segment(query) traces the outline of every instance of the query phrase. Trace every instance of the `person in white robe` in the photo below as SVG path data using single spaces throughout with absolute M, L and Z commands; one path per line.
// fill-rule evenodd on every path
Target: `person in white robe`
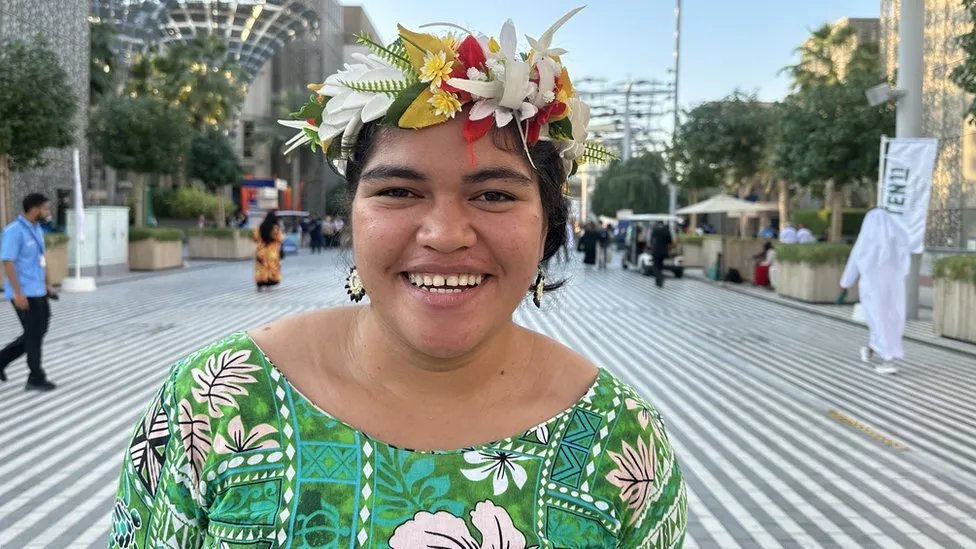
M 795 228 L 791 224 L 787 224 L 781 233 L 780 238 L 780 242 L 784 244 L 793 244 L 797 243 L 797 232 Z
M 803 244 L 809 244 L 817 242 L 817 238 L 813 234 L 811 230 L 805 225 L 801 224 L 799 229 L 796 233 L 796 243 Z
M 859 280 L 859 288 L 861 308 L 870 332 L 869 345 L 861 349 L 861 359 L 869 363 L 876 355 L 884 362 L 875 368 L 878 373 L 893 373 L 897 371 L 891 362 L 904 358 L 902 341 L 906 323 L 906 278 L 909 273 L 911 257 L 909 237 L 903 226 L 886 211 L 876 208 L 867 213 L 839 284 L 846 290 Z

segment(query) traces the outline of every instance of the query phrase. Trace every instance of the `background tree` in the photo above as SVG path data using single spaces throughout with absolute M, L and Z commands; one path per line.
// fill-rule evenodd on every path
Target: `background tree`
M 678 182 L 687 204 L 695 204 L 702 199 L 702 193 L 721 186 L 722 180 L 717 168 L 688 147 L 686 132 L 691 129 L 682 124 L 676 133 L 674 141 L 668 148 L 666 152 L 668 175 L 669 180 Z M 692 228 L 697 228 L 697 214 L 692 214 L 690 224 Z
M 244 170 L 228 137 L 218 130 L 210 128 L 195 135 L 191 142 L 188 157 L 188 171 L 190 176 L 200 180 L 213 192 L 219 197 L 216 218 L 218 226 L 222 227 L 226 225 L 225 197 L 228 193 L 228 188 L 240 183 L 244 175 Z
M 122 97 L 107 99 L 94 110 L 90 120 L 89 135 L 93 147 L 101 156 L 106 165 L 135 175 L 133 187 L 133 206 L 136 226 L 145 226 L 146 175 L 151 174 L 172 174 L 180 168 L 180 160 L 187 151 L 188 139 L 186 114 L 177 108 L 172 108 L 154 98 L 140 98 Z
M 90 26 L 90 105 L 96 104 L 104 97 L 114 95 L 119 69 L 117 57 L 112 49 L 112 44 L 117 34 L 117 28 L 111 24 L 92 22 Z
M 795 92 L 786 99 L 777 119 L 773 167 L 777 175 L 805 186 L 815 185 L 823 189 L 823 195 L 832 209 L 830 235 L 831 242 L 842 239 L 842 214 L 846 201 L 845 192 L 859 191 L 876 177 L 880 137 L 894 131 L 894 110 L 892 105 L 870 106 L 864 97 L 865 90 L 883 80 L 879 50 L 876 44 L 859 44 L 847 60 L 846 68 L 842 72 L 834 61 L 841 58 L 841 48 L 850 48 L 855 33 L 851 28 L 834 29 L 828 25 L 818 30 L 801 50 L 801 64 L 787 68 L 793 75 Z
M 620 209 L 631 209 L 638 213 L 663 213 L 668 211 L 668 190 L 662 183 L 665 170 L 664 161 L 659 153 L 646 153 L 625 161 L 618 161 L 613 163 L 603 171 L 597 179 L 592 198 L 592 211 L 598 215 L 614 217 Z
M 788 98 L 778 125 L 775 166 L 778 175 L 806 186 L 830 182 L 833 189 L 829 197 L 832 213 L 830 241 L 839 241 L 842 236 L 842 215 L 845 202 L 844 192 L 859 189 L 876 178 L 879 155 L 879 144 L 882 134 L 891 134 L 895 128 L 894 107 L 888 104 L 871 107 L 864 98 L 864 91 L 879 81 L 880 68 L 874 75 L 852 76 L 847 82 L 834 86 L 812 88 L 803 94 Z
M 246 93 L 240 65 L 228 53 L 228 45 L 216 35 L 197 35 L 191 42 L 184 44 L 172 44 L 161 54 L 154 50 L 137 60 L 133 65 L 125 92 L 131 95 L 156 97 L 172 107 L 180 107 L 186 114 L 188 122 L 199 131 L 208 126 L 221 126 L 228 122 L 236 109 L 243 103 Z
M 810 38 L 793 51 L 801 57 L 799 63 L 785 67 L 781 71 L 789 74 L 792 79 L 792 88 L 794 92 L 802 93 L 812 88 L 841 84 L 842 78 L 842 69 L 837 62 L 840 58 L 838 54 L 841 49 L 849 48 L 856 35 L 855 28 L 848 26 L 837 28 L 831 24 L 827 23 L 811 33 Z
M 32 42 L 13 41 L 0 44 L 0 225 L 4 225 L 12 219 L 10 174 L 15 171 L 39 167 L 45 164 L 43 154 L 46 149 L 68 147 L 74 142 L 75 116 L 78 110 L 78 99 L 69 85 L 67 75 L 44 39 L 37 37 Z

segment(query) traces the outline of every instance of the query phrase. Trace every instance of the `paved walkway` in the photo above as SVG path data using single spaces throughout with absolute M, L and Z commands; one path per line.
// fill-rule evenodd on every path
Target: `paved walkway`
M 897 377 L 879 377 L 855 360 L 866 331 L 861 326 L 692 280 L 669 280 L 663 291 L 639 274 L 612 269 L 604 272 L 573 270 L 567 289 L 546 299 L 542 312 L 527 305 L 516 312 L 517 321 L 557 338 L 636 385 L 662 411 L 690 487 L 689 548 L 793 548 L 797 547 L 976 548 L 976 368 L 971 357 L 911 341 L 907 342 L 908 359 Z M 249 264 L 232 264 L 103 286 L 93 295 L 66 295 L 54 307 L 53 328 L 45 348 L 46 366 L 60 390 L 44 395 L 22 392 L 27 370 L 22 361 L 8 368 L 12 380 L 0 388 L 0 547 L 104 548 L 120 461 L 134 422 L 172 364 L 188 352 L 230 332 L 314 308 L 347 303 L 341 281 L 346 265 L 335 253 L 317 257 L 298 256 L 285 259 L 285 284 L 271 295 L 254 292 Z M 10 306 L 0 309 L 0 332 L 4 340 L 18 331 Z

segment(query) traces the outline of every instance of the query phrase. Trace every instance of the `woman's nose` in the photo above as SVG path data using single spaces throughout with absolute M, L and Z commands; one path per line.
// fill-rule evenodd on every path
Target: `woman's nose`
M 472 247 L 476 240 L 476 233 L 472 225 L 466 202 L 462 199 L 453 198 L 433 199 L 430 207 L 423 214 L 418 235 L 418 243 L 442 253 L 449 253 L 462 249 Z

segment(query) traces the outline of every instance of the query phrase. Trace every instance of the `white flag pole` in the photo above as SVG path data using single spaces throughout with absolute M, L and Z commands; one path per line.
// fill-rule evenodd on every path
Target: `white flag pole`
M 75 213 L 75 278 L 65 278 L 62 284 L 62 290 L 69 292 L 93 292 L 96 288 L 94 277 L 81 277 L 82 247 L 85 237 L 84 225 L 85 219 L 83 196 L 83 190 L 81 184 L 79 151 L 76 147 L 73 152 L 74 176 L 74 191 L 73 202 Z
M 879 170 L 877 186 L 877 195 L 876 199 L 878 207 L 883 207 L 884 175 L 888 138 L 886 135 L 882 135 L 881 138 L 879 161 Z

